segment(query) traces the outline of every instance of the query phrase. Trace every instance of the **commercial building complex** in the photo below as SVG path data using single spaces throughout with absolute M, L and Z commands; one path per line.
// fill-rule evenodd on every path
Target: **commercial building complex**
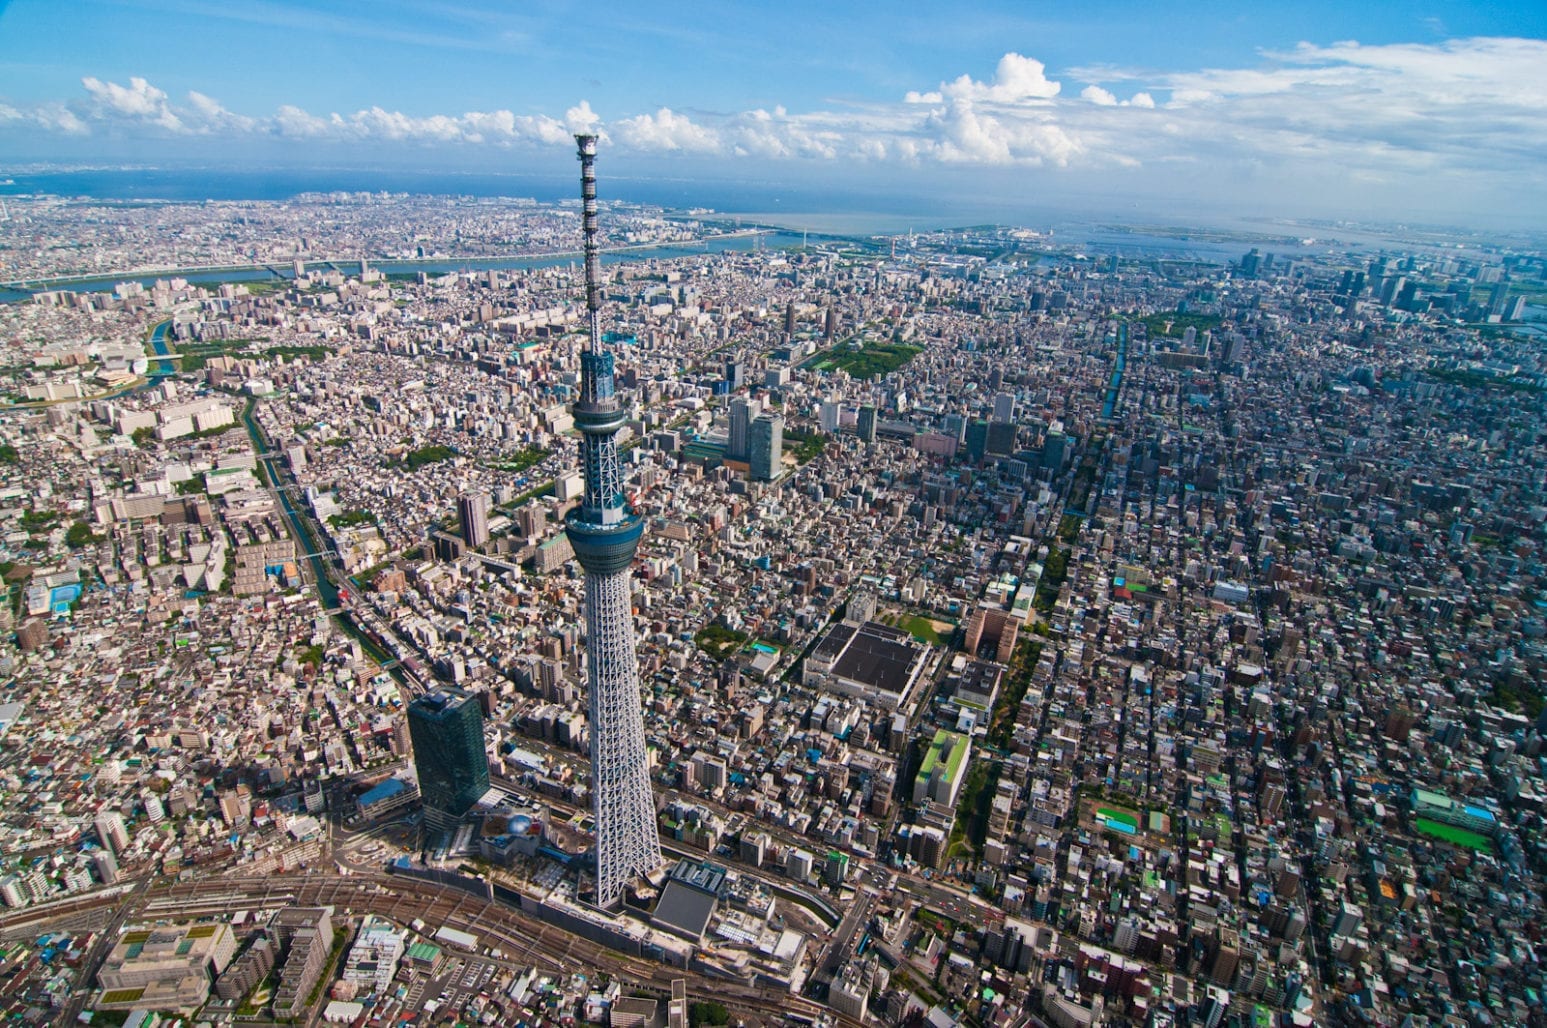
M 132 928 L 123 934 L 107 956 L 97 977 L 103 992 L 101 1004 L 105 1009 L 193 1009 L 205 1002 L 215 980 L 236 955 L 236 943 L 229 925 L 221 923 L 204 923 Z
M 408 707 L 408 724 L 427 825 L 440 829 L 451 828 L 489 789 L 489 774 L 481 711 L 474 697 L 440 691 L 417 698 Z

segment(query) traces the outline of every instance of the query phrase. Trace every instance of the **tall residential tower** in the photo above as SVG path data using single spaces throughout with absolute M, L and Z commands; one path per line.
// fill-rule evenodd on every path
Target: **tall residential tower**
M 488 543 L 490 535 L 488 525 L 489 495 L 485 492 L 475 491 L 461 494 L 456 502 L 463 541 L 469 549 L 480 549 Z
M 584 493 L 581 505 L 567 516 L 566 533 L 585 574 L 589 720 L 596 845 L 596 903 L 605 909 L 616 906 L 630 880 L 657 870 L 663 863 L 656 825 L 656 813 L 649 780 L 631 606 L 631 566 L 644 525 L 626 500 L 616 437 L 627 417 L 614 392 L 614 356 L 603 347 L 614 339 L 601 334 L 597 208 L 594 165 L 597 141 L 594 135 L 576 135 L 582 172 L 583 231 L 588 340 L 581 358 L 580 397 L 573 407 L 574 424 L 580 432 Z

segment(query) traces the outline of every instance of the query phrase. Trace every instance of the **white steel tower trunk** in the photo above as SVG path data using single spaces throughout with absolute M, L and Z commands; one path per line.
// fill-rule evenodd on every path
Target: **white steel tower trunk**
M 662 863 L 648 769 L 630 602 L 630 572 L 626 570 L 606 575 L 586 574 L 586 595 L 588 630 L 588 710 L 591 727 L 590 748 L 596 820 L 596 879 L 598 904 L 607 908 L 619 899 L 627 885 L 638 875 L 656 870 Z
M 627 418 L 615 395 L 613 354 L 605 352 L 600 326 L 600 293 L 594 165 L 596 137 L 576 136 L 582 169 L 583 230 L 589 338 L 581 359 L 581 391 L 572 413 L 582 435 L 581 460 L 585 483 L 582 505 L 567 517 L 566 532 L 585 573 L 589 721 L 595 827 L 596 903 L 606 909 L 618 905 L 629 882 L 660 868 L 662 860 L 648 771 L 631 605 L 631 565 L 644 524 L 627 502 L 615 436 Z

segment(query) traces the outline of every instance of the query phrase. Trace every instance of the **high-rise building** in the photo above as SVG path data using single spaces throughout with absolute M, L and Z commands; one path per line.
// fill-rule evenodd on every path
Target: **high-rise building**
M 524 538 L 533 539 L 543 535 L 546 528 L 546 515 L 543 507 L 535 503 L 529 503 L 518 509 L 516 518 L 518 529 Z
M 590 750 L 595 827 L 596 903 L 605 909 L 618 905 L 629 882 L 656 870 L 663 864 L 649 779 L 631 601 L 631 568 L 644 523 L 627 502 L 616 438 L 628 415 L 615 394 L 615 357 L 604 349 L 600 315 L 601 293 L 594 165 L 597 137 L 576 135 L 582 174 L 582 224 L 589 337 L 581 359 L 580 397 L 572 408 L 575 427 L 580 430 L 584 491 L 581 504 L 567 516 L 566 533 L 585 574 L 586 643 Z
M 965 445 L 969 459 L 975 461 L 981 460 L 986 451 L 989 431 L 989 422 L 983 419 L 975 419 L 967 424 L 965 428 Z
M 1016 405 L 1016 399 L 1013 393 L 1001 392 L 995 395 L 993 401 L 993 411 L 992 420 L 998 422 L 1009 422 L 1014 420 Z
M 1340 904 L 1334 924 L 1332 934 L 1351 938 L 1358 930 L 1362 922 L 1362 908 L 1354 904 L 1345 901 Z
M 940 433 L 955 440 L 958 446 L 964 443 L 968 420 L 960 414 L 946 414 L 941 418 Z
M 478 491 L 464 494 L 458 497 L 457 505 L 462 537 L 467 546 L 472 549 L 479 549 L 489 541 L 488 516 L 489 496 L 486 492 Z
M 96 817 L 94 824 L 100 843 L 115 855 L 121 854 L 128 845 L 129 838 L 124 820 L 121 814 L 116 811 L 104 811 Z
M 1493 285 L 1490 295 L 1488 311 L 1489 316 L 1502 316 L 1505 311 L 1505 307 L 1508 301 L 1509 282 L 1499 281 Z
M 1069 439 L 1064 433 L 1056 431 L 1049 431 L 1045 437 L 1042 453 L 1042 468 L 1056 472 L 1061 470 L 1069 449 Z
M 872 405 L 864 405 L 859 409 L 857 421 L 857 435 L 864 442 L 868 444 L 874 443 L 876 437 L 877 417 L 877 408 Z
M 986 444 L 986 452 L 993 455 L 1006 456 L 1012 454 L 1015 450 L 1017 436 L 1017 427 L 1013 422 L 1005 421 L 993 421 L 989 423 Z
M 482 714 L 477 700 L 470 696 L 440 691 L 416 698 L 408 708 L 408 723 L 427 826 L 443 830 L 452 827 L 489 789 L 489 773 L 484 739 Z
M 1220 929 L 1219 940 L 1210 976 L 1216 984 L 1228 989 L 1233 983 L 1239 966 L 1240 952 L 1240 943 L 1238 934 L 1232 930 Z
M 743 461 L 748 460 L 749 452 L 750 426 L 762 411 L 762 401 L 745 398 L 737 398 L 731 402 L 729 420 L 729 438 L 726 455 L 730 460 Z
M 92 854 L 93 864 L 99 879 L 104 884 L 110 885 L 117 882 L 119 875 L 119 868 L 113 853 L 107 849 L 99 849 Z
M 782 457 L 782 435 L 784 423 L 782 416 L 775 414 L 762 414 L 754 420 L 749 430 L 749 461 L 751 478 L 756 481 L 772 481 L 780 472 Z
M 741 389 L 745 383 L 745 372 L 746 366 L 743 361 L 733 360 L 725 362 L 725 376 L 731 392 L 735 392 Z
M 848 855 L 838 850 L 834 850 L 829 852 L 824 872 L 824 878 L 830 885 L 839 886 L 845 881 L 848 873 Z

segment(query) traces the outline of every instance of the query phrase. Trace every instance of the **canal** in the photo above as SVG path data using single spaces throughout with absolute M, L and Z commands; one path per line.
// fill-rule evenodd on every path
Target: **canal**
M 1102 420 L 1111 420 L 1115 414 L 1125 372 L 1129 335 L 1128 322 L 1120 322 L 1117 334 L 1117 349 L 1113 369 L 1105 395 L 1102 412 Z
M 324 559 L 325 542 L 317 536 L 309 523 L 294 505 L 284 485 L 285 479 L 278 457 L 269 450 L 268 443 L 254 416 L 255 403 L 250 401 L 243 412 L 242 418 L 265 475 L 289 522 L 301 552 L 310 554 L 308 559 L 325 611 L 336 613 L 339 607 L 339 592 L 330 575 Z
M 397 682 L 411 693 L 424 690 L 422 684 L 410 681 L 402 665 L 374 639 L 357 624 L 349 609 L 340 603 L 340 587 L 333 579 L 325 550 L 325 542 L 308 517 L 293 504 L 286 482 L 286 476 L 278 455 L 271 453 L 267 440 L 254 416 L 255 402 L 249 401 L 242 415 L 242 420 L 269 485 L 279 502 L 295 538 L 298 551 L 309 564 L 323 608 L 349 636 L 359 642 L 366 654 L 389 672 Z M 358 588 L 358 583 L 350 579 L 348 588 Z

